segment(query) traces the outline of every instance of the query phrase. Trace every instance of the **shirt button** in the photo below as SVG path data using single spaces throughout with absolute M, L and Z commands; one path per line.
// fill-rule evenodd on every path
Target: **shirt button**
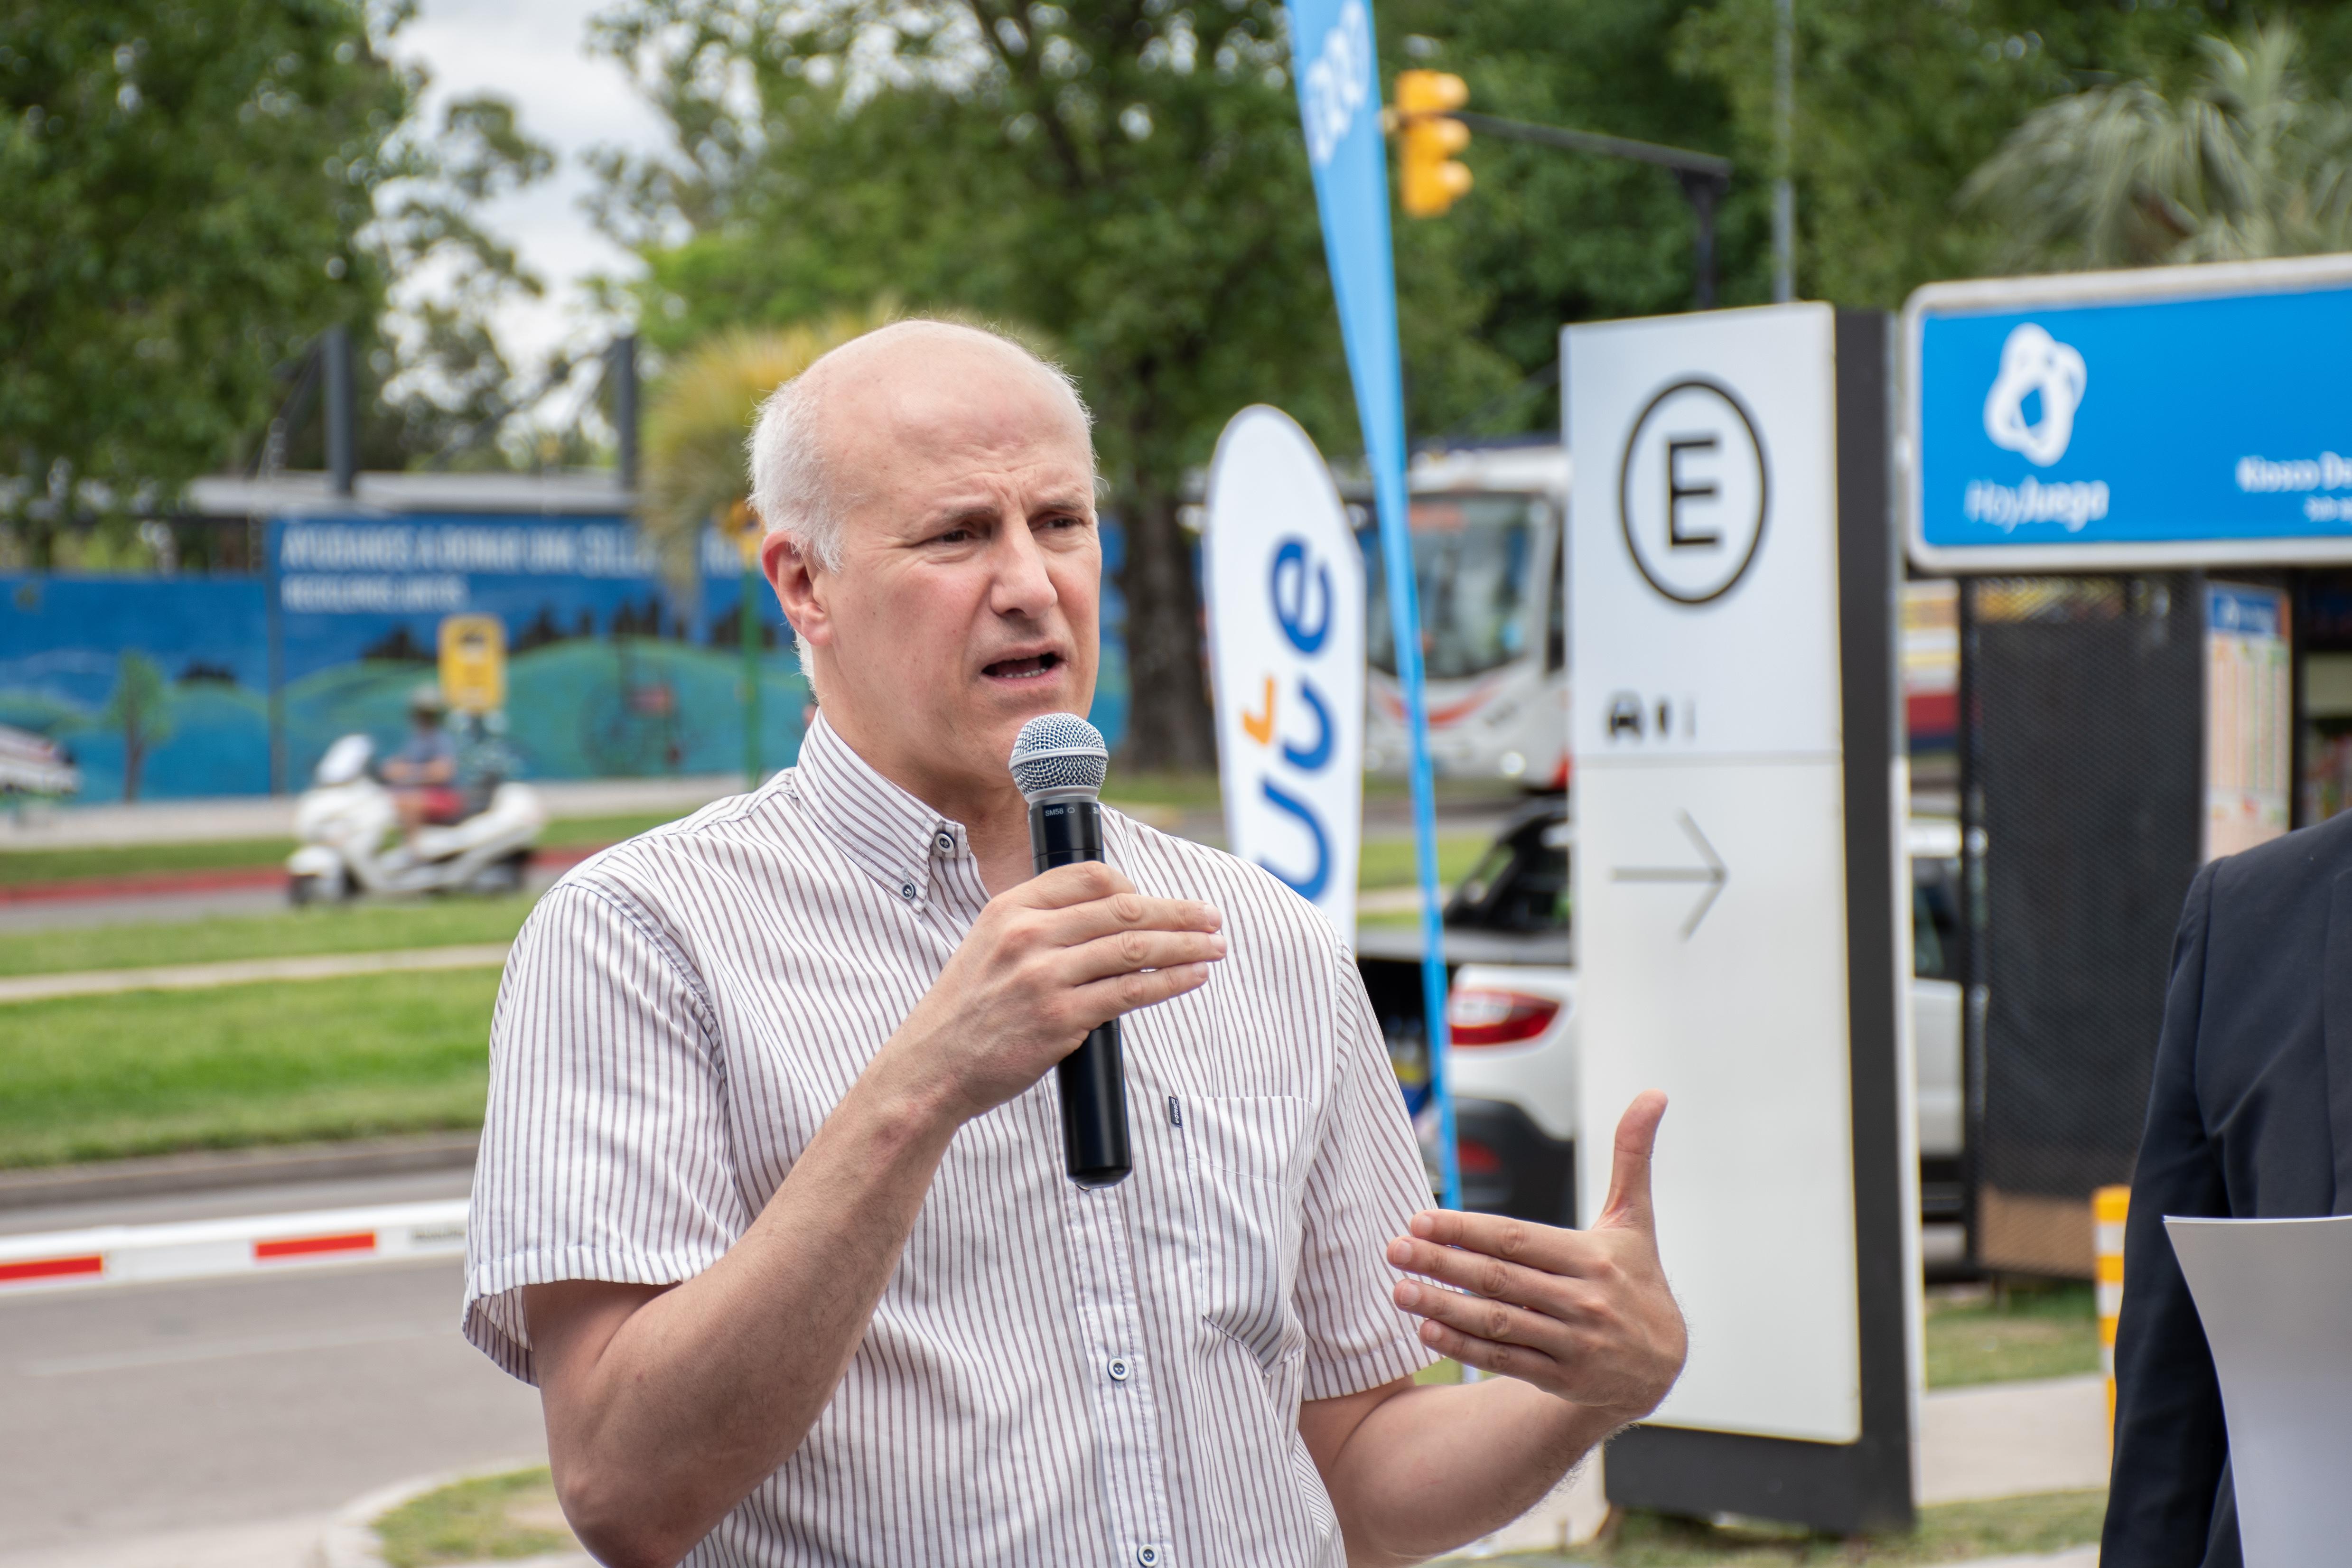
M 1115 1382 L 1125 1382 L 1130 1374 L 1130 1363 L 1125 1358 L 1114 1358 L 1108 1362 L 1107 1369 L 1109 1376 Z
M 899 891 L 901 898 L 911 901 L 917 895 L 917 889 L 910 881 L 901 885 Z
M 939 852 L 943 855 L 952 854 L 956 843 L 951 834 L 941 830 L 935 837 L 935 845 Z
M 1147 1545 L 1138 1548 L 1135 1559 L 1141 1568 L 1157 1568 L 1162 1558 L 1157 1546 Z

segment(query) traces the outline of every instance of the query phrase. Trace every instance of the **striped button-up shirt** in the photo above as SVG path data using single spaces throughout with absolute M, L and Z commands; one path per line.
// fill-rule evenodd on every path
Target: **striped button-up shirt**
M 1423 1169 L 1360 977 L 1324 917 L 1260 869 L 1105 810 L 1106 857 L 1148 895 L 1207 900 L 1223 911 L 1230 952 L 1202 988 L 1123 1020 L 1135 1172 L 1117 1187 L 1083 1191 L 1065 1177 L 1054 1076 L 956 1132 L 849 1368 L 800 1447 L 694 1551 L 689 1564 L 1338 1565 L 1344 1558 L 1328 1494 L 1297 1429 L 1299 1402 L 1353 1394 L 1414 1372 L 1431 1359 L 1392 1300 L 1385 1245 L 1428 1200 Z M 766 785 L 595 856 L 547 892 L 514 945 L 492 1025 L 492 1085 L 471 1210 L 466 1333 L 509 1373 L 534 1377 L 521 1287 L 566 1279 L 680 1282 L 711 1265 L 745 1232 L 834 1106 L 935 981 L 988 899 L 962 829 L 872 771 L 819 717 L 794 767 Z

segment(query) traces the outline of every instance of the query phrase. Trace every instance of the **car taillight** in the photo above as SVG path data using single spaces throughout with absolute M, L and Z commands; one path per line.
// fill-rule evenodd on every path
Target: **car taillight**
M 1457 1047 L 1484 1047 L 1524 1042 L 1540 1037 L 1558 1015 L 1560 1004 L 1553 998 L 1498 989 L 1473 988 L 1454 991 L 1448 1000 L 1447 1019 L 1451 1042 Z
M 1499 1173 L 1504 1166 L 1498 1154 L 1487 1145 L 1469 1139 L 1458 1139 L 1456 1148 L 1457 1169 L 1465 1175 L 1488 1175 Z

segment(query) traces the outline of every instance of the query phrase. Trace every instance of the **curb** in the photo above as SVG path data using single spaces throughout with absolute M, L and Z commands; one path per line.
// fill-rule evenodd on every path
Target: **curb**
M 315 1568 L 387 1568 L 373 1524 L 379 1517 L 417 1498 L 447 1486 L 545 1467 L 541 1458 L 526 1458 L 404 1480 L 360 1497 L 339 1510 L 321 1534 L 311 1559 Z M 504 1563 L 498 1568 L 551 1568 L 578 1561 L 572 1554 L 559 1554 Z
M 480 1133 L 470 1131 L 392 1139 L 357 1140 L 346 1144 L 303 1144 L 143 1157 L 0 1173 L 0 1211 L 142 1196 L 468 1168 L 475 1164 Z
M 188 893 L 268 887 L 283 883 L 286 874 L 281 863 L 265 867 L 230 868 L 210 870 L 104 876 L 0 887 L 0 905 L 7 904 L 160 894 Z

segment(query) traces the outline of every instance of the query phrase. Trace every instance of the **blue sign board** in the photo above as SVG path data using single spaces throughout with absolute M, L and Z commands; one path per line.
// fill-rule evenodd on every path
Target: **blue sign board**
M 2352 342 L 2352 258 L 2330 258 L 1935 285 L 1916 292 L 1906 309 L 1911 554 L 1932 571 L 2053 570 L 2352 560 L 2352 391 L 2327 345 Z

